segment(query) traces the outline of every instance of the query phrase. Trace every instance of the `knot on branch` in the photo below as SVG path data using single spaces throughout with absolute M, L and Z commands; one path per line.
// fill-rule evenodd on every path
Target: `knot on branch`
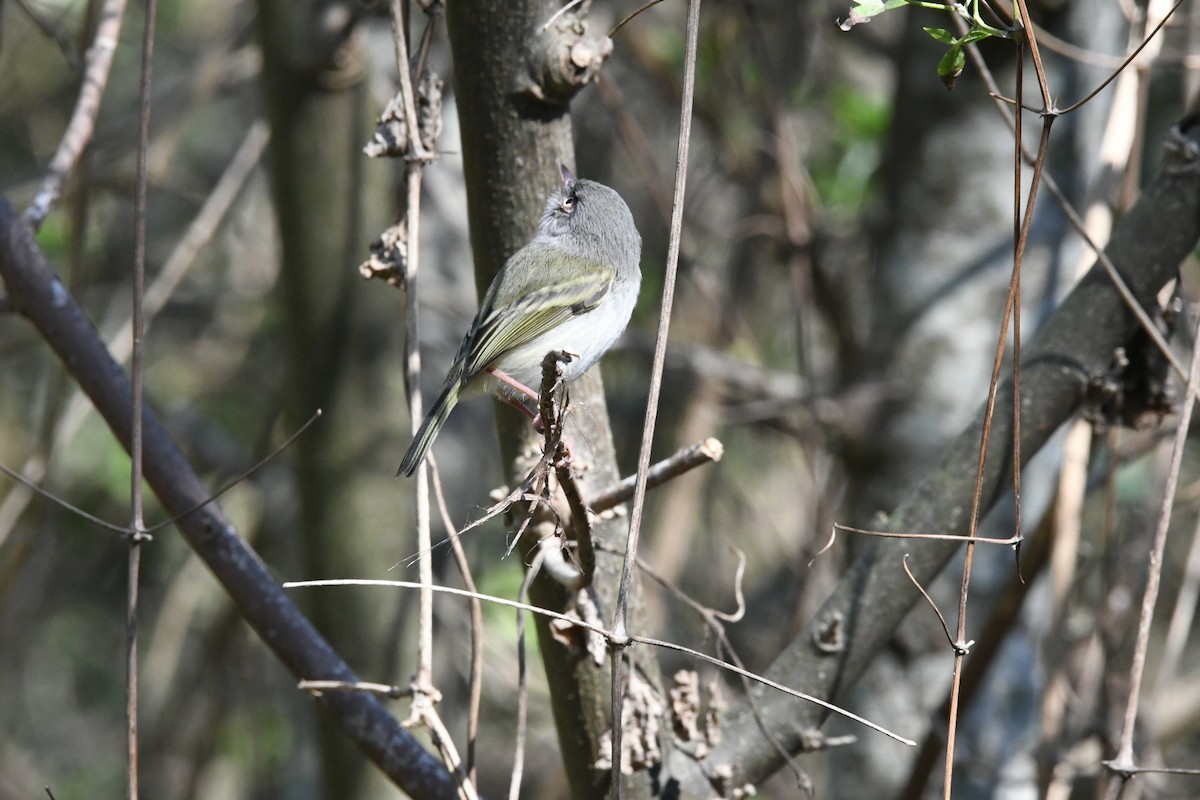
M 841 612 L 834 610 L 819 622 L 813 632 L 813 644 L 819 652 L 830 655 L 840 653 L 845 646 L 844 620 Z
M 606 36 L 589 36 L 587 22 L 582 17 L 572 14 L 564 14 L 548 29 L 539 30 L 529 69 L 531 84 L 526 91 L 537 100 L 549 104 L 565 104 L 581 89 L 594 80 L 613 49 L 612 40 Z

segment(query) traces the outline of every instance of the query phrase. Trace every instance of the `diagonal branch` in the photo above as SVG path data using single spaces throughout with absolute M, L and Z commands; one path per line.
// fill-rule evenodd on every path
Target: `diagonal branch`
M 95 405 L 124 448 L 129 449 L 132 415 L 130 380 L 124 371 L 113 361 L 92 324 L 50 268 L 35 243 L 29 227 L 19 219 L 5 198 L 0 197 L 0 277 L 8 289 L 14 309 L 31 321 Z M 214 502 L 179 519 L 178 527 L 193 550 L 205 561 L 249 624 L 296 678 L 357 682 L 357 676 L 281 590 L 279 584 Z M 455 782 L 438 760 L 427 752 L 372 695 L 331 691 L 317 700 L 352 741 L 398 786 L 414 798 L 457 798 Z M 145 478 L 170 514 L 183 513 L 209 497 L 209 492 L 149 407 L 143 413 Z
M 826 602 L 766 673 L 769 678 L 834 702 L 854 684 L 918 598 L 900 564 L 908 550 L 913 574 L 926 585 L 958 551 L 958 542 L 878 539 L 869 544 Z M 1133 316 L 1101 267 L 1095 265 L 1041 330 L 1022 361 L 1021 460 L 1030 459 L 1085 401 L 1089 378 L 1109 370 L 1113 350 L 1124 344 L 1136 327 Z M 1156 294 L 1200 240 L 1200 124 L 1188 118 L 1167 137 L 1162 170 L 1115 229 L 1106 254 L 1119 269 L 1135 298 L 1145 307 L 1154 303 Z M 959 534 L 966 532 L 982 426 L 980 416 L 952 443 L 938 468 L 918 484 L 889 520 L 891 530 L 935 530 Z M 734 766 L 737 782 L 757 781 L 778 767 L 781 759 L 761 735 L 745 700 L 728 709 L 722 742 L 709 758 Z M 994 422 L 988 449 L 992 454 L 984 476 L 982 511 L 991 508 L 1001 496 L 1012 470 L 1012 418 L 998 417 Z M 824 719 L 819 711 L 779 698 L 767 717 L 771 731 L 796 752 L 804 746 L 799 733 Z M 833 651 L 813 646 L 822 629 L 835 621 L 842 629 L 845 645 Z M 1012 384 L 1005 384 L 996 406 L 1012 407 Z

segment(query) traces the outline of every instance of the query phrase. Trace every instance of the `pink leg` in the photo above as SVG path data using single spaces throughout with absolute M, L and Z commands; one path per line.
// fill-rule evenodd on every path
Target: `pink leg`
M 513 378 L 502 371 L 489 367 L 484 370 L 489 373 L 504 383 L 536 402 L 540 399 L 538 393 Z
M 486 368 L 486 371 L 502 382 L 530 398 L 536 403 L 540 400 L 539 395 L 523 384 L 500 370 L 493 368 Z M 540 433 L 543 429 L 540 414 L 533 411 L 520 401 L 511 397 L 501 396 L 504 401 L 530 418 L 534 429 Z

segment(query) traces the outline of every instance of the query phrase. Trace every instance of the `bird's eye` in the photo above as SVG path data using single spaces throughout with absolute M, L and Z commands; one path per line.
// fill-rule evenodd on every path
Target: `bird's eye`
M 560 202 L 560 208 L 565 212 L 569 214 L 575 210 L 577 202 L 576 196 L 573 194 L 569 194 Z

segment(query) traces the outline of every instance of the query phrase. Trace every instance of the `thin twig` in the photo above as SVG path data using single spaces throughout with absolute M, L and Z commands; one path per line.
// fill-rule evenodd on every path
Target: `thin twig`
M 831 538 L 816 556 L 822 554 L 832 546 L 837 531 L 882 538 L 909 539 L 939 541 L 951 541 L 962 542 L 966 540 L 966 536 L 955 534 L 944 534 L 909 532 L 893 532 L 858 528 L 834 522 L 832 529 Z M 1016 535 L 1002 539 L 983 537 L 979 536 L 973 537 L 976 544 L 991 544 L 1012 546 L 1018 543 L 1019 539 Z
M 650 0 L 637 9 L 626 16 L 609 32 L 608 37 L 613 38 L 620 29 L 634 18 L 655 5 L 663 1 L 661 0 Z
M 683 88 L 671 228 L 664 280 L 661 310 L 642 437 L 626 553 L 613 623 L 618 642 L 628 632 L 626 616 L 630 583 L 635 565 L 641 521 L 643 514 L 650 458 L 661 388 L 678 265 L 694 92 L 700 0 L 689 0 Z M 614 764 L 619 757 L 619 749 L 614 742 Z
M 915 746 L 915 742 L 826 701 L 783 685 L 764 677 L 685 646 L 648 637 L 630 634 L 629 641 L 676 651 L 734 673 L 798 699 L 813 703 L 827 710 L 854 721 L 906 745 Z M 521 602 L 442 585 L 434 585 L 432 591 L 464 597 L 476 597 L 487 602 L 527 611 L 592 631 L 614 644 L 618 635 L 598 625 L 579 618 Z M 373 579 L 326 579 L 328 580 L 294 581 L 282 583 L 283 588 L 313 588 L 335 586 L 373 586 L 414 589 L 422 589 L 420 582 Z
M 440 717 L 430 704 L 428 711 L 423 715 L 422 722 L 428 730 L 435 745 L 441 753 L 443 760 L 458 780 L 460 797 L 464 800 L 478 800 L 478 794 L 473 783 L 465 774 L 461 760 L 454 745 L 453 740 Z M 415 696 L 419 698 L 423 692 L 418 692 Z
M 364 691 L 385 696 L 392 699 L 399 699 L 411 696 L 412 692 L 411 687 L 404 687 L 395 685 L 361 681 L 353 682 L 348 682 L 329 680 L 303 680 L 298 682 L 297 688 L 314 694 L 318 694 L 328 691 Z
M 902 568 L 914 586 L 924 598 L 936 616 L 949 643 L 956 653 L 961 650 L 964 655 L 974 642 L 960 644 L 955 639 L 944 616 L 934 600 L 913 574 L 908 565 L 909 554 L 905 554 L 902 560 Z
M 1139 708 L 1139 702 L 1151 627 L 1161 579 L 1162 561 L 1188 432 L 1195 402 L 1200 392 L 1200 314 L 1198 314 L 1192 357 L 1184 401 L 1182 405 L 1152 548 L 1149 555 L 1147 583 L 1144 592 L 1129 678 L 1130 692 L 1125 710 L 1117 754 L 1114 759 L 1102 763 L 1114 773 L 1113 782 L 1119 786 L 1136 768 L 1133 751 L 1134 730 Z
M 1182 6 L 1183 0 L 1178 0 L 1154 28 L 1117 68 L 1100 84 L 1083 98 L 1057 113 L 1064 114 L 1074 111 L 1089 102 L 1101 92 L 1129 66 L 1153 40 L 1174 14 Z
M 1124 302 L 1145 332 L 1181 378 L 1186 376 L 1186 371 L 1145 309 L 1134 296 L 1127 283 L 1102 247 L 1090 236 L 1085 223 L 1051 175 L 1047 172 L 1041 177 L 1047 189 L 1054 198 L 1072 226 L 1086 244 L 1096 255 L 1096 259 L 1105 271 Z M 992 96 L 999 97 L 999 87 L 974 43 L 965 49 Z M 1003 102 L 997 99 L 996 108 L 1012 128 L 1015 124 L 1015 118 Z M 1022 152 L 1025 163 L 1032 165 L 1036 157 L 1022 146 Z
M 657 583 L 681 602 L 688 606 L 707 623 L 712 620 L 728 622 L 738 622 L 745 614 L 745 602 L 742 584 L 746 563 L 745 553 L 731 544 L 730 548 L 738 558 L 738 566 L 735 571 L 734 582 L 735 601 L 738 607 L 733 613 L 722 612 L 701 603 L 685 592 L 665 577 L 649 563 L 642 559 L 638 558 L 638 566 L 642 573 Z
M 408 53 L 408 37 L 405 25 L 406 15 L 403 8 L 404 0 L 391 0 L 391 12 L 395 54 L 401 88 L 401 98 L 404 109 L 405 126 L 408 132 L 407 141 L 409 153 L 405 156 L 407 162 L 418 161 L 417 169 L 418 173 L 420 165 L 433 159 L 432 154 L 426 151 L 421 140 L 416 105 L 415 93 Z M 415 214 L 411 206 L 407 211 Z
M 647 490 L 657 487 L 697 467 L 710 463 L 720 461 L 723 455 L 723 444 L 718 440 L 711 437 L 692 446 L 680 449 L 669 457 L 650 467 L 647 474 L 646 483 Z M 587 499 L 587 506 L 597 513 L 611 509 L 633 498 L 638 476 L 633 475 Z
M 679 258 L 693 104 L 694 100 L 699 28 L 700 0 L 689 0 L 687 23 L 684 68 L 673 205 L 661 309 L 638 463 L 637 478 L 625 555 L 614 615 L 614 639 L 610 640 L 616 647 L 612 660 L 612 752 L 614 797 L 620 798 L 620 772 L 622 737 L 623 678 L 620 651 L 629 641 L 627 610 L 645 501 L 647 479 L 661 388 Z
M 1031 18 L 1025 0 L 1016 0 L 1016 4 L 1019 9 L 1020 20 L 1026 34 L 1025 40 L 1029 47 L 1029 54 L 1035 70 L 1038 86 L 1041 93 L 1044 114 L 1050 114 L 1053 110 L 1053 103 L 1049 86 L 1041 58 L 1036 36 Z M 1019 100 L 1022 87 L 1017 83 L 1017 95 Z M 1032 206 L 1027 204 L 1026 214 L 1031 212 Z
M 138 729 L 138 596 L 140 584 L 141 544 L 149 538 L 144 525 L 143 468 L 143 385 L 144 311 L 147 209 L 149 132 L 153 78 L 154 40 L 156 30 L 157 0 L 147 0 L 145 15 L 139 99 L 139 131 L 134 215 L 135 243 L 132 283 L 132 365 L 131 369 L 132 411 L 130 442 L 131 468 L 131 520 L 128 535 L 128 573 L 126 626 L 127 662 L 126 694 L 128 799 L 139 800 Z
M 1197 603 L 1200 598 L 1200 517 L 1194 528 L 1181 584 L 1176 597 L 1160 660 L 1160 667 L 1155 683 L 1158 690 L 1163 691 L 1176 677 L 1181 659 L 1195 620 Z
M 100 14 L 93 42 L 87 53 L 85 69 L 75 109 L 48 169 L 23 217 L 33 230 L 38 230 L 50 212 L 52 205 L 61 195 L 67 179 L 93 137 L 96 121 L 118 43 L 127 0 L 106 0 Z
M 734 579 L 734 591 L 738 609 L 731 614 L 716 610 L 700 603 L 667 579 L 642 559 L 638 561 L 639 569 L 676 598 L 698 614 L 717 639 L 719 647 L 738 668 L 745 669 L 745 665 L 727 636 L 723 622 L 737 622 L 743 617 L 746 609 L 742 584 L 747 559 L 740 549 L 731 544 L 731 548 L 739 560 Z M 763 735 L 793 772 L 799 785 L 811 795 L 811 783 L 793 755 L 769 728 L 764 718 L 760 704 L 751 690 L 750 679 L 744 676 L 740 676 L 751 711 Z M 856 737 L 851 736 L 846 743 L 854 741 Z
M 1014 335 L 1019 337 L 1020 273 L 1044 167 L 1050 132 L 1055 116 L 1044 113 L 1041 137 L 1028 196 L 1025 200 L 1023 216 L 1020 204 L 1021 119 L 1019 111 L 1014 114 L 1016 162 L 1014 225 L 1019 225 L 1014 244 L 1014 263 L 995 353 L 984 417 L 960 589 L 957 626 L 954 639 L 955 649 L 943 790 L 944 800 L 950 800 L 963 658 L 966 650 L 967 605 L 982 498 L 984 471 L 1010 318 L 1015 326 Z M 1050 106 L 1049 93 L 1033 33 L 1028 30 L 1028 14 L 1023 0 L 1017 0 L 1027 29 L 1031 55 L 1047 112 Z M 1013 457 L 1014 465 L 1019 464 L 1020 416 L 1019 367 L 1014 364 L 1014 406 L 1013 433 L 1017 448 Z M 1019 503 L 1019 469 L 1014 466 L 1014 488 Z M 1019 107 L 1023 89 L 1019 70 L 1016 92 Z M 1013 535 L 1019 540 L 1020 529 L 1016 528 Z
M 525 609 L 517 608 L 517 635 L 518 682 L 517 691 L 517 726 L 512 769 L 510 781 L 509 800 L 519 800 L 527 740 L 528 694 L 528 685 L 525 625 Z M 525 574 L 518 595 L 518 600 L 523 603 L 542 563 L 543 551 L 538 548 Z
M 544 444 L 542 459 L 534 469 L 547 472 L 552 468 L 561 492 L 569 510 L 569 526 L 575 542 L 578 561 L 578 573 L 569 583 L 571 589 L 578 591 L 586 588 L 592 584 L 596 565 L 591 520 L 582 496 L 582 489 L 570 467 L 570 450 L 563 438 L 565 418 L 569 403 L 569 396 L 566 384 L 562 380 L 565 366 L 573 357 L 567 351 L 550 351 L 542 360 L 542 378 L 539 395 L 539 414 L 543 426 Z M 553 399 L 557 388 L 563 398 L 559 404 Z
M 78 507 L 51 492 L 22 474 L 0 463 L 0 471 L 28 489 L 32 492 L 44 497 L 53 503 L 90 522 L 113 532 L 127 534 L 130 527 L 109 522 Z
M 323 414 L 319 408 L 308 421 L 269 454 L 220 488 L 210 496 L 183 512 L 150 526 L 143 526 L 144 533 L 148 535 L 175 523 L 181 518 L 190 514 L 216 500 L 235 486 L 244 481 L 287 449 Z M 126 534 L 130 528 L 109 522 L 78 507 L 50 492 L 36 482 L 0 463 L 0 471 L 7 475 L 31 491 L 90 522 L 111 531 Z
M 260 159 L 268 138 L 266 123 L 258 119 L 247 132 L 239 148 L 187 230 L 145 292 L 143 304 L 144 327 L 148 328 L 154 318 L 166 304 L 189 270 L 202 247 L 211 239 Z M 35 492 L 91 522 L 124 533 L 128 527 L 115 525 L 85 512 L 42 488 L 40 484 L 45 475 L 45 458 L 35 456 L 26 460 L 18 474 L 0 464 L 0 469 L 25 486 L 30 492 L 9 493 L 0 504 L 0 519 L 7 523 L 0 525 L 0 545 Z M 76 386 L 55 426 L 51 439 L 60 447 L 65 446 L 74 436 L 94 407 Z M 128 319 L 105 343 L 115 362 L 124 363 L 130 356 L 133 342 L 132 321 Z M 275 456 L 271 455 L 212 496 L 216 498 Z M 178 519 L 179 514 L 166 521 L 147 528 L 150 533 Z M 279 450 L 291 443 L 290 439 Z
M 409 394 L 410 422 L 415 432 L 424 414 L 418 385 L 420 370 L 416 305 L 419 250 L 419 217 L 421 167 L 425 154 L 421 144 L 407 48 L 407 34 L 404 0 L 391 0 L 391 17 L 396 61 L 401 87 L 401 95 L 407 133 L 408 158 L 405 163 L 406 204 L 405 211 L 406 242 L 407 328 L 406 388 Z M 433 583 L 431 549 L 428 469 L 418 468 L 416 491 L 416 522 L 419 554 L 418 565 L 421 583 L 427 587 L 419 596 L 417 660 L 411 721 L 419 721 L 429 726 L 436 714 L 433 710 L 433 633 L 432 596 L 428 589 Z
M 183 517 L 193 513 L 201 508 L 218 499 L 230 490 L 247 479 L 256 472 L 280 455 L 299 439 L 323 414 L 322 409 L 317 409 L 313 414 L 299 429 L 289 436 L 270 453 L 246 470 L 227 482 L 219 489 L 203 501 L 195 504 L 183 512 L 172 516 L 146 529 L 149 534 L 176 523 Z
M 482 695 L 483 649 L 483 627 L 482 606 L 479 600 L 471 599 L 469 606 L 471 625 L 471 660 L 468 704 L 466 770 L 470 782 L 476 783 L 476 750 L 479 728 L 479 714 Z M 462 546 L 458 532 L 452 521 L 436 462 L 431 453 L 427 455 L 434 466 L 431 471 L 435 499 L 447 533 L 453 555 L 465 587 L 474 592 L 476 587 L 468 560 Z

